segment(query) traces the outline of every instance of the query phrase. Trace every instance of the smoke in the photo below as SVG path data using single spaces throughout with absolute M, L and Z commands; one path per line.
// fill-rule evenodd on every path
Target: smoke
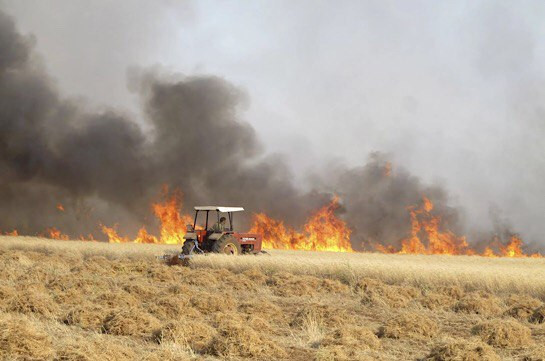
M 273 217 L 286 218 L 291 225 L 301 223 L 311 210 L 327 200 L 327 194 L 304 194 L 293 185 L 291 172 L 280 155 L 264 155 L 261 144 L 253 128 L 247 123 L 239 119 L 240 107 L 246 103 L 246 95 L 226 81 L 218 77 L 186 77 L 181 80 L 169 81 L 155 74 L 147 73 L 138 75 L 145 104 L 145 113 L 154 129 L 152 146 L 150 150 L 155 163 L 155 177 L 184 191 L 188 204 L 241 204 L 251 212 L 265 211 Z
M 139 95 L 144 118 L 138 121 L 118 109 L 90 110 L 86 102 L 63 99 L 32 49 L 36 40 L 19 35 L 12 19 L 0 11 L 0 100 L 0 231 L 18 230 L 24 234 L 34 234 L 54 226 L 73 236 L 92 234 L 96 236 L 99 223 L 120 224 L 120 232 L 134 234 L 141 224 L 153 229 L 154 221 L 150 216 L 150 203 L 155 200 L 163 184 L 183 190 L 185 211 L 198 204 L 223 204 L 244 206 L 248 211 L 247 217 L 237 224 L 242 229 L 249 225 L 248 215 L 255 212 L 264 212 L 295 227 L 301 226 L 311 212 L 328 202 L 334 192 L 341 197 L 344 211 L 341 215 L 352 229 L 352 241 L 355 249 L 362 249 L 373 243 L 398 245 L 410 230 L 409 207 L 420 204 L 424 195 L 434 203 L 434 214 L 440 214 L 443 226 L 459 234 L 467 231 L 463 211 L 453 206 L 447 191 L 440 185 L 428 185 L 402 167 L 396 165 L 388 154 L 372 153 L 364 166 L 352 167 L 336 163 L 325 171 L 315 171 L 309 179 L 310 187 L 298 185 L 285 157 L 278 154 L 267 154 L 253 127 L 239 116 L 249 102 L 244 92 L 224 79 L 216 76 L 185 76 L 167 72 L 142 69 L 131 72 L 130 87 Z M 58 203 L 65 205 L 66 212 L 55 210 Z
M 0 148 L 1 186 L 0 225 L 2 230 L 16 229 L 24 233 L 36 233 L 54 225 L 70 233 L 92 233 L 100 222 L 120 223 L 133 233 L 141 223 L 150 225 L 149 206 L 164 183 L 184 191 L 186 204 L 242 204 L 251 212 L 266 211 L 274 217 L 285 217 L 292 223 L 302 222 L 309 211 L 327 200 L 327 194 L 303 194 L 293 186 L 288 168 L 280 156 L 265 155 L 253 128 L 238 117 L 240 106 L 245 103 L 245 94 L 218 76 L 161 76 L 150 71 L 143 71 L 133 76 L 132 82 L 140 93 L 151 134 L 144 133 L 134 120 L 117 111 L 87 112 L 83 104 L 62 99 L 34 56 L 32 50 L 32 40 L 18 35 L 12 19 L 0 13 L 0 48 L 4 49 L 0 59 Z M 68 205 L 76 218 L 54 211 L 58 202 Z
M 72 201 L 78 203 L 87 200 L 99 209 L 101 201 L 127 209 L 138 203 L 137 197 L 145 193 L 147 185 L 142 176 L 150 170 L 144 147 L 144 136 L 138 127 L 123 115 L 110 111 L 99 113 L 85 113 L 79 104 L 61 99 L 32 51 L 33 39 L 23 37 L 16 32 L 13 20 L 0 12 L 0 25 L 1 31 L 0 46 L 3 50 L 0 62 L 0 96 L 2 100 L 0 108 L 0 160 L 2 192 L 2 229 L 16 228 L 24 232 L 35 232 L 51 225 L 50 213 L 56 202 Z M 84 230 L 92 226 L 82 221 Z
M 419 178 L 412 175 L 405 169 L 392 165 L 390 156 L 384 153 L 374 152 L 369 157 L 368 161 L 364 166 L 352 168 L 344 166 L 337 166 L 329 180 L 331 189 L 335 190 L 343 200 L 344 217 L 352 229 L 351 241 L 355 249 L 373 249 L 373 244 L 397 246 L 406 238 L 410 231 L 410 218 L 408 208 L 421 205 L 424 196 L 433 202 L 435 214 L 441 215 L 443 227 L 460 234 L 464 231 L 462 219 L 460 210 L 449 206 L 449 197 L 446 191 L 439 185 L 428 186 L 422 183 Z

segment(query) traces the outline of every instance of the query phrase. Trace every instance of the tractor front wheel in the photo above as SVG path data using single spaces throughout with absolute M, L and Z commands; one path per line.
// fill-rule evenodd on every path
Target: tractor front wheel
M 241 245 L 238 240 L 231 236 L 223 236 L 214 243 L 212 249 L 213 252 L 231 255 L 238 255 L 242 253 Z

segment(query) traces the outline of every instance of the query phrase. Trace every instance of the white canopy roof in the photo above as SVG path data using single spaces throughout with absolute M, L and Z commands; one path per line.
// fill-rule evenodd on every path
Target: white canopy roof
M 194 209 L 200 211 L 210 211 L 229 212 L 233 212 L 244 211 L 244 207 L 236 207 L 216 206 L 195 206 Z

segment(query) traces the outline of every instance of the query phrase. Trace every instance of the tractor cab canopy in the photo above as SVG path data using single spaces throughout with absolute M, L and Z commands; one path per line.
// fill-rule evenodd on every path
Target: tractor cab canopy
M 235 207 L 215 206 L 197 206 L 193 208 L 197 211 L 212 211 L 225 212 L 223 213 L 229 212 L 233 212 L 244 211 L 244 207 Z
M 220 218 L 220 213 L 227 213 L 229 221 L 229 230 L 233 232 L 233 212 L 237 212 L 244 211 L 243 207 L 216 206 L 215 206 L 195 206 L 195 216 L 194 220 L 193 229 L 197 226 L 197 222 L 198 216 L 200 212 L 204 212 L 206 215 L 204 229 L 208 230 L 209 212 L 214 211 L 216 212 L 217 219 L 218 223 Z

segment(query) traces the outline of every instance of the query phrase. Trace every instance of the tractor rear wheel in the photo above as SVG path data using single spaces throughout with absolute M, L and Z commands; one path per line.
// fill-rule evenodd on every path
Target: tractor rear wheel
M 231 255 L 238 255 L 242 253 L 241 245 L 237 239 L 230 235 L 226 235 L 215 241 L 212 247 L 212 251 L 215 253 L 219 253 Z

